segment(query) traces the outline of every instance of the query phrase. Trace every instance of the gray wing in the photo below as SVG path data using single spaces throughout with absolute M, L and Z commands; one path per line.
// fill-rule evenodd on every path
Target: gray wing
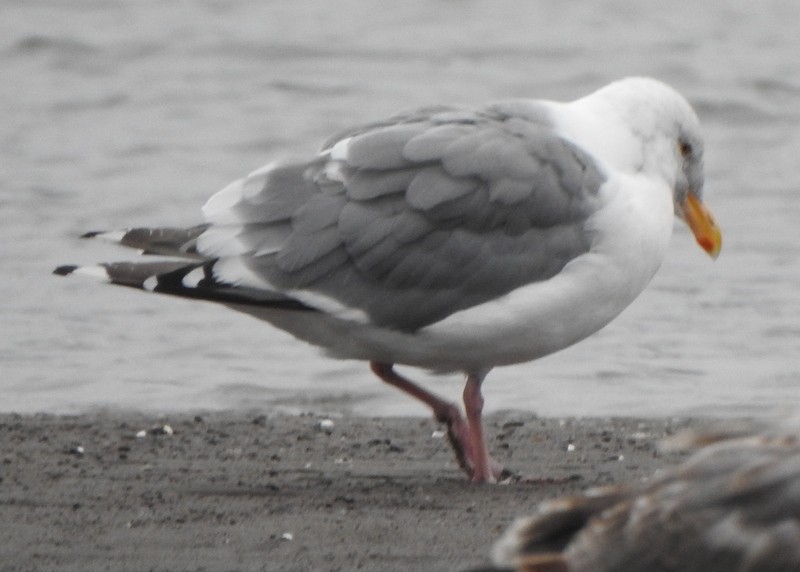
M 588 250 L 591 238 L 583 224 L 597 206 L 597 192 L 604 179 L 594 161 L 585 152 L 558 136 L 547 123 L 545 112 L 526 102 L 510 102 L 473 110 L 440 107 L 422 110 L 350 131 L 330 141 L 314 160 L 282 163 L 254 173 L 214 196 L 203 210 L 211 226 L 198 240 L 198 248 L 203 255 L 236 258 L 241 264 L 221 264 L 216 278 L 231 282 L 256 282 L 285 293 L 311 293 L 367 314 L 373 323 L 400 330 L 412 330 L 432 323 L 456 311 L 499 297 L 521 286 L 555 276 L 571 259 Z

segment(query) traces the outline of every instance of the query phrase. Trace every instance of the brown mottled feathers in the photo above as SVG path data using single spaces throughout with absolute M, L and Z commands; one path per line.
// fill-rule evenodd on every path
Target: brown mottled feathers
M 797 437 L 776 432 L 767 432 L 754 436 L 725 439 L 720 435 L 696 435 L 695 443 L 718 441 L 701 449 L 679 466 L 656 474 L 650 482 L 588 490 L 584 494 L 543 503 L 533 516 L 518 520 L 495 546 L 494 558 L 499 568 L 524 572 L 768 572 L 800 570 L 800 443 Z

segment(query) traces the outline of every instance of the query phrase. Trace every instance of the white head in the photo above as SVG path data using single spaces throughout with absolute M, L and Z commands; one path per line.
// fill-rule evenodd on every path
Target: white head
M 597 144 L 603 149 L 602 154 L 615 169 L 659 177 L 672 189 L 676 215 L 689 225 L 701 246 L 713 256 L 717 255 L 721 246 L 721 234 L 712 217 L 702 203 L 704 179 L 703 159 L 704 145 L 698 117 L 686 99 L 671 87 L 653 78 L 633 77 L 616 81 L 574 103 L 602 118 L 602 125 L 608 126 L 606 136 L 599 134 Z

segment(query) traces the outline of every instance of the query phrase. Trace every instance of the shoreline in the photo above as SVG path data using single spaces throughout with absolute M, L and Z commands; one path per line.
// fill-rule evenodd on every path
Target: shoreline
M 263 415 L 235 411 L 154 415 L 137 412 L 102 411 L 76 415 L 0 414 L 0 570 L 350 570 L 458 570 L 486 564 L 492 543 L 516 517 L 531 512 L 540 501 L 593 486 L 641 479 L 686 457 L 682 453 L 658 451 L 657 441 L 680 430 L 709 423 L 702 419 L 578 418 L 540 418 L 530 413 L 508 412 L 487 416 L 486 427 L 493 456 L 524 478 L 506 485 L 472 485 L 459 470 L 436 421 L 426 418 L 335 417 L 321 427 L 322 415 Z

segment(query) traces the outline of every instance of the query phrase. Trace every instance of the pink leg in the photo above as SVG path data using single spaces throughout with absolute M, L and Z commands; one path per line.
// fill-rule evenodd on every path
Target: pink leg
M 484 401 L 481 391 L 483 377 L 470 374 L 467 379 L 463 394 L 470 441 L 469 448 L 472 452 L 472 463 L 474 468 L 472 476 L 472 480 L 476 482 L 495 482 L 502 470 L 498 467 L 493 467 L 494 462 L 490 459 L 482 422 L 482 413 Z M 499 469 L 498 474 L 493 471 Z
M 494 482 L 502 475 L 503 468 L 489 456 L 481 418 L 483 405 L 481 390 L 482 376 L 468 375 L 464 393 L 464 400 L 467 417 L 465 421 L 457 406 L 424 389 L 396 373 L 393 368 L 393 364 L 370 362 L 371 370 L 382 380 L 430 406 L 437 421 L 447 424 L 450 443 L 454 450 L 460 467 L 476 482 Z
M 393 368 L 393 364 L 388 364 L 376 362 L 370 362 L 371 370 L 383 381 L 395 387 L 428 405 L 433 411 L 436 420 L 447 425 L 449 441 L 455 453 L 459 465 L 470 477 L 473 471 L 469 461 L 472 455 L 468 448 L 470 443 L 468 426 L 461 414 L 457 406 L 422 388 L 406 378 L 396 373 Z

